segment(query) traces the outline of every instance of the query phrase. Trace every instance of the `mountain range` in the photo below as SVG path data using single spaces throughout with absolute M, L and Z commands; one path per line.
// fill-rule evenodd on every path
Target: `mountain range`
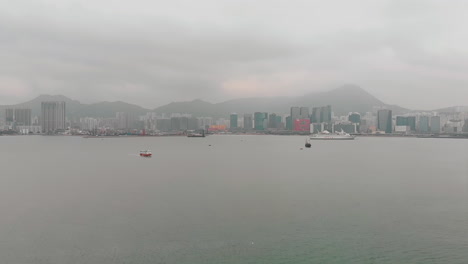
M 350 112 L 357 112 L 362 113 L 374 111 L 377 108 L 385 108 L 393 110 L 394 114 L 400 114 L 412 111 L 395 105 L 388 105 L 378 99 L 360 87 L 353 85 L 346 85 L 329 91 L 311 93 L 295 97 L 274 97 L 234 99 L 219 103 L 210 103 L 199 99 L 191 101 L 181 102 L 173 102 L 163 106 L 153 109 L 146 109 L 140 106 L 119 101 L 115 102 L 102 102 L 90 104 L 84 104 L 61 95 L 41 95 L 34 99 L 26 102 L 15 105 L 8 105 L 0 106 L 0 116 L 3 116 L 5 108 L 31 108 L 33 116 L 40 116 L 41 102 L 46 101 L 66 101 L 67 117 L 115 117 L 115 112 L 126 112 L 138 115 L 142 115 L 148 112 L 165 113 L 190 113 L 196 116 L 226 117 L 231 113 L 235 112 L 239 114 L 259 112 L 265 112 L 283 114 L 288 113 L 291 106 L 305 106 L 310 108 L 320 106 L 331 105 L 335 115 L 344 115 Z

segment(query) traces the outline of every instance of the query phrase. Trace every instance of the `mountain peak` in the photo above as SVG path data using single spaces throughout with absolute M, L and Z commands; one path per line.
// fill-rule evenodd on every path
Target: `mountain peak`
M 46 94 L 42 94 L 31 100 L 32 101 L 61 101 L 78 103 L 79 104 L 80 102 L 76 100 L 71 99 L 63 95 L 54 95 Z
M 351 84 L 347 84 L 343 85 L 330 91 L 331 92 L 340 92 L 340 93 L 344 92 L 351 93 L 349 92 L 356 93 L 364 93 L 369 94 L 366 90 L 361 87 L 357 85 Z

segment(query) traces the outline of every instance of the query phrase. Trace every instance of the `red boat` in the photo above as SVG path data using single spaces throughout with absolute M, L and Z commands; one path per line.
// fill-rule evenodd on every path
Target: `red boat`
M 140 156 L 143 157 L 151 157 L 152 155 L 151 151 L 149 150 L 142 150 L 144 151 L 140 151 Z

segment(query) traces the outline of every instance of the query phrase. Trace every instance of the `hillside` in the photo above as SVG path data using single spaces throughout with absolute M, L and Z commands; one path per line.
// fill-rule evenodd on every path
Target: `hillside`
M 310 108 L 319 106 L 332 105 L 334 111 L 336 115 L 344 115 L 350 112 L 358 112 L 362 113 L 375 111 L 376 108 L 385 107 L 393 110 L 397 114 L 411 111 L 397 106 L 388 105 L 376 98 L 360 87 L 353 85 L 346 85 L 333 90 L 324 92 L 310 93 L 303 96 L 295 97 L 282 97 L 250 98 L 236 99 L 214 104 L 198 100 L 185 102 L 172 103 L 155 109 L 154 111 L 160 113 L 192 113 L 197 116 L 208 115 L 206 116 L 225 117 L 234 112 L 239 114 L 250 113 L 261 111 L 273 113 L 288 114 L 291 106 L 305 106 Z
M 91 104 L 84 104 L 61 95 L 41 95 L 34 99 L 20 104 L 8 106 L 0 106 L 0 118 L 4 113 L 3 109 L 8 107 L 17 108 L 31 108 L 34 116 L 40 116 L 41 102 L 46 101 L 66 101 L 67 115 L 70 118 L 87 117 L 114 117 L 116 112 L 126 112 L 141 116 L 147 112 L 153 111 L 159 113 L 190 113 L 196 116 L 227 117 L 231 113 L 235 112 L 241 115 L 245 113 L 253 113 L 258 111 L 282 114 L 288 114 L 291 106 L 305 106 L 310 108 L 320 106 L 331 105 L 336 115 L 344 115 L 350 112 L 358 112 L 362 113 L 375 111 L 376 108 L 384 107 L 393 110 L 395 115 L 411 111 L 398 106 L 388 105 L 378 99 L 360 87 L 353 85 L 346 85 L 333 90 L 322 92 L 310 93 L 303 96 L 293 97 L 281 97 L 247 98 L 235 99 L 215 104 L 203 101 L 199 99 L 185 102 L 174 102 L 157 108 L 153 110 L 146 109 L 136 105 L 123 102 L 102 102 Z
M 137 115 L 141 115 L 152 110 L 145 109 L 139 106 L 122 102 L 102 102 L 91 104 L 83 104 L 78 101 L 69 98 L 62 95 L 41 95 L 31 100 L 23 103 L 11 105 L 0 106 L 0 117 L 3 117 L 5 108 L 32 108 L 32 116 L 40 116 L 41 107 L 41 103 L 45 101 L 64 101 L 66 104 L 66 113 L 69 118 L 90 117 L 115 117 L 115 112 L 129 112 Z

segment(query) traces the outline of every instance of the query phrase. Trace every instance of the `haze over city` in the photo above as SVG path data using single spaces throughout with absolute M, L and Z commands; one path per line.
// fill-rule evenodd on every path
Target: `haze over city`
M 198 1 L 177 0 L 173 1 L 60 1 L 56 0 L 24 1 L 10 1 L 2 0 L 0 7 L 0 105 L 21 103 L 42 94 L 61 94 L 86 103 L 119 100 L 152 108 L 172 102 L 198 98 L 213 102 L 246 97 L 293 96 L 336 88 L 346 83 L 355 83 L 386 103 L 413 109 L 434 109 L 456 105 L 466 105 L 468 94 L 467 59 L 468 39 L 464 28 L 467 23 L 465 1 L 436 1 L 432 0 L 394 1 L 373 0 L 365 1 L 223 1 L 208 0 Z

